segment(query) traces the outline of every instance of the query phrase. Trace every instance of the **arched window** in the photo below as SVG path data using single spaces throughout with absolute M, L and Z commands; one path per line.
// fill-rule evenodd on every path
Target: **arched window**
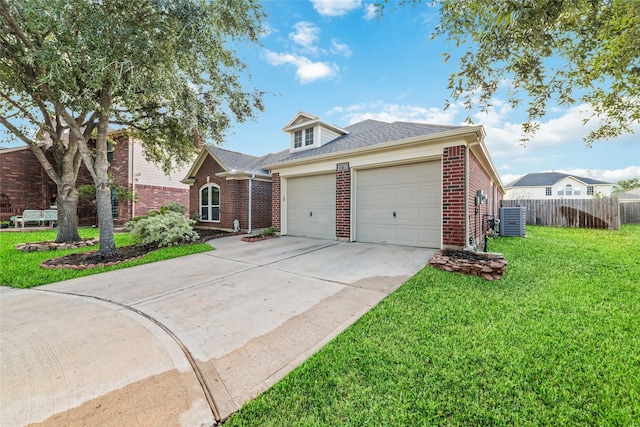
M 200 189 L 200 221 L 207 222 L 220 222 L 220 190 L 218 186 L 214 184 L 207 184 Z
M 571 184 L 567 184 L 565 188 L 565 195 L 572 195 L 573 193 L 573 189 Z

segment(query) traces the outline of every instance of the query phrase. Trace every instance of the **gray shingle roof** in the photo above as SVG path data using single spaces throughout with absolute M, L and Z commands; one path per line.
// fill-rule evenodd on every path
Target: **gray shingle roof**
M 564 173 L 556 172 L 544 172 L 542 173 L 531 173 L 524 176 L 506 186 L 507 188 L 514 187 L 523 187 L 546 186 L 552 185 L 567 177 L 572 177 L 581 181 L 587 184 L 611 184 L 606 182 Z
M 350 132 L 320 147 L 308 150 L 291 153 L 277 160 L 271 159 L 261 164 L 266 165 L 278 162 L 286 162 L 359 148 L 417 137 L 430 135 L 458 129 L 465 128 L 465 126 L 451 126 L 401 122 L 397 122 L 389 123 L 373 120 L 367 120 L 347 126 L 344 129 Z
M 228 171 L 235 170 L 264 175 L 270 175 L 268 171 L 262 168 L 261 165 L 267 163 L 265 160 L 275 159 L 272 161 L 274 162 L 288 154 L 288 149 L 277 153 L 268 154 L 260 157 L 245 154 L 223 149 L 216 145 L 212 144 L 207 144 L 207 148 L 211 151 L 222 164 L 221 166 Z

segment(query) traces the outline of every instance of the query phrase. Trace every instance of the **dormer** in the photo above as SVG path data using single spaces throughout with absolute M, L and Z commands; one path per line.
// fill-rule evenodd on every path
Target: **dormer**
M 290 153 L 321 147 L 321 146 L 334 140 L 339 137 L 348 133 L 348 131 L 333 125 L 327 124 L 320 121 L 319 117 L 303 112 L 299 112 L 282 130 L 290 135 Z

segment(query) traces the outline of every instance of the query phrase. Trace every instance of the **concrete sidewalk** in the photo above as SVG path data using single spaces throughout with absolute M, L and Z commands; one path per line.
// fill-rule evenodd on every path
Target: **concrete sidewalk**
M 209 241 L 217 250 L 176 259 L 124 269 L 26 290 L 0 288 L 0 383 L 0 426 L 20 426 L 44 421 L 45 425 L 211 425 L 238 410 L 244 402 L 267 389 L 423 267 L 435 251 L 426 249 L 321 240 L 286 236 L 255 243 L 241 242 L 238 236 Z

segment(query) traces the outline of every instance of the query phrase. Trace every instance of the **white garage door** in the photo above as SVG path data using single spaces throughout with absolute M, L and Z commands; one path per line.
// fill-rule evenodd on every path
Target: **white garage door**
M 439 248 L 441 239 L 441 169 L 440 160 L 413 164 L 395 166 L 357 171 L 356 180 L 356 240 L 363 242 L 382 243 L 412 246 Z
M 335 209 L 336 191 L 336 181 L 335 174 L 329 174 L 304 177 L 293 178 L 287 179 L 287 234 L 297 236 L 331 239 L 335 239 L 336 235 L 335 224 L 336 213 Z

